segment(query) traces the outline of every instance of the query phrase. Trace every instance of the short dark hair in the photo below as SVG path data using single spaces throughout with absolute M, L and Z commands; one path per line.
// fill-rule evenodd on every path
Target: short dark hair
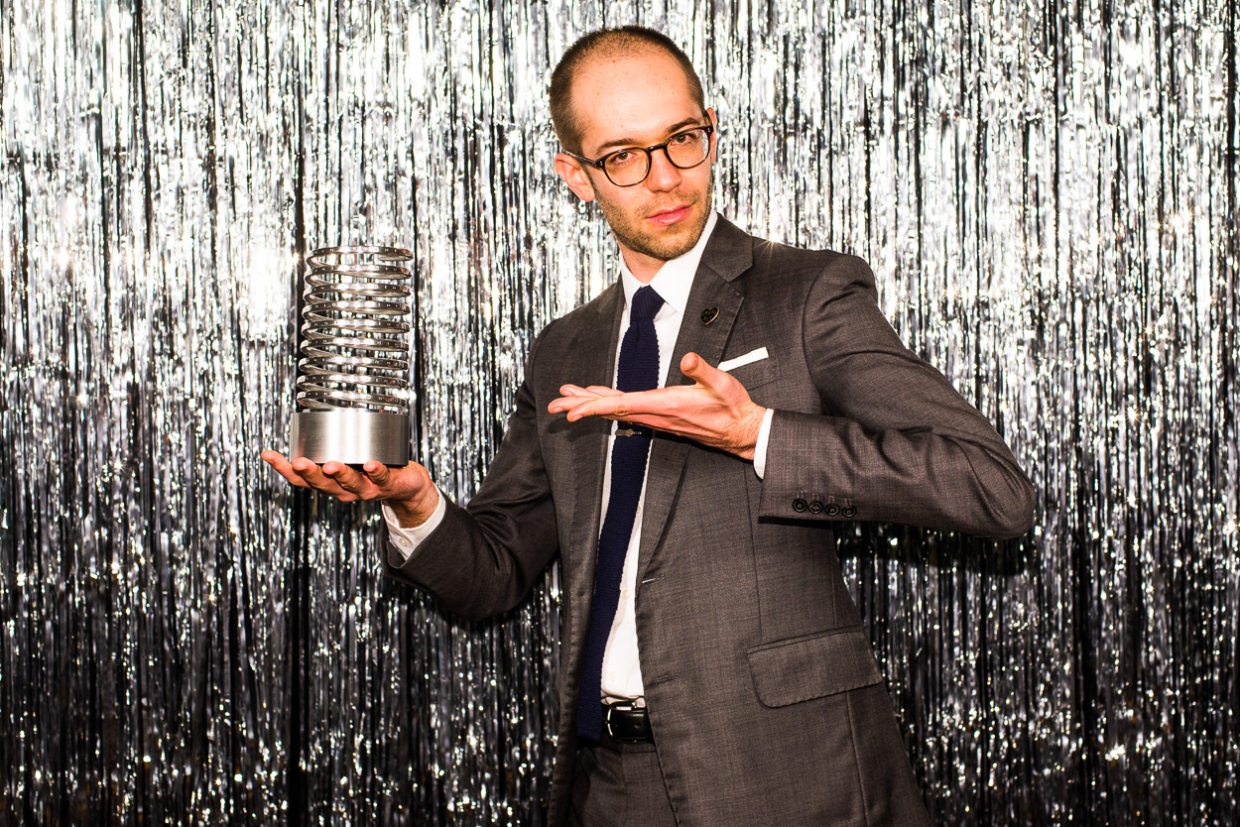
M 591 57 L 598 53 L 632 52 L 642 48 L 662 49 L 677 61 L 686 74 L 692 96 L 705 112 L 705 105 L 701 82 L 687 55 L 670 39 L 662 33 L 642 26 L 631 25 L 612 29 L 601 29 L 582 36 L 565 53 L 552 72 L 549 93 L 552 122 L 561 145 L 570 152 L 581 153 L 579 124 L 571 105 L 571 87 L 576 72 Z

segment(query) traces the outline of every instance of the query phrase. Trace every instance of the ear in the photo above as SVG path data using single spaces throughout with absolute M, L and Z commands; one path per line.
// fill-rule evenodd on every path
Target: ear
M 710 161 L 713 165 L 717 159 L 718 142 L 720 137 L 718 123 L 717 114 L 713 107 L 707 107 L 706 113 L 711 124 L 714 128 L 711 137 Z
M 595 199 L 595 192 L 591 180 L 579 161 L 566 153 L 558 153 L 555 158 L 555 168 L 557 175 L 563 179 L 572 191 L 584 202 L 589 202 Z

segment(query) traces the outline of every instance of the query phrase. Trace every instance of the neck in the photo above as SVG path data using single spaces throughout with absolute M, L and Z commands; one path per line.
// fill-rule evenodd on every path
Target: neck
M 622 246 L 621 253 L 629 270 L 636 279 L 643 284 L 648 284 L 665 264 L 666 260 L 635 252 Z

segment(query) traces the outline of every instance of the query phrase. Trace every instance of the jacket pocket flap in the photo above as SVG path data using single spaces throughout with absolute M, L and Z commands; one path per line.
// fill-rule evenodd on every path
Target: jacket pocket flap
M 779 707 L 880 683 L 882 679 L 867 636 L 861 628 L 850 628 L 765 644 L 748 650 L 749 667 L 756 694 L 765 707 Z

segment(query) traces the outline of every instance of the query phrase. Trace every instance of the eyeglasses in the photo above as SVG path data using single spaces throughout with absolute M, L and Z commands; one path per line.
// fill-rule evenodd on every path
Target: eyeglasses
M 662 143 L 643 148 L 634 147 L 617 150 L 596 159 L 591 159 L 572 153 L 565 153 L 578 160 L 602 170 L 610 181 L 617 186 L 626 187 L 638 185 L 647 178 L 652 164 L 652 153 L 662 149 L 670 163 L 678 169 L 689 169 L 697 166 L 707 159 L 710 148 L 710 137 L 714 130 L 713 125 L 702 125 L 679 131 Z

